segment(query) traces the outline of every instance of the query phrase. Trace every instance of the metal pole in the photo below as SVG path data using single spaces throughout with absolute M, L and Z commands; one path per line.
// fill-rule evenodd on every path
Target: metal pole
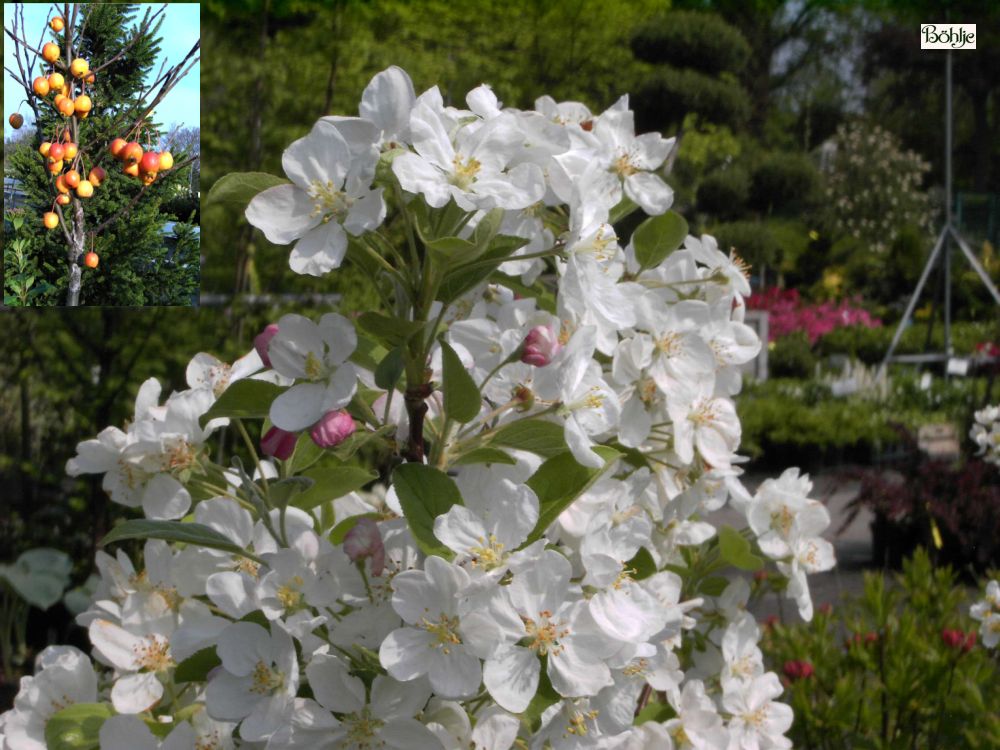
M 938 255 L 947 239 L 948 228 L 946 225 L 939 236 L 924 268 L 902 318 L 899 323 L 893 338 L 880 366 L 880 373 L 886 369 L 891 359 L 907 325 L 911 318 L 925 284 L 930 274 L 936 265 Z
M 946 230 L 944 234 L 943 262 L 944 266 L 944 352 L 950 358 L 953 353 L 951 338 L 951 290 L 950 231 L 952 227 L 952 203 L 953 197 L 952 156 L 952 52 L 950 48 L 946 53 L 946 99 L 945 156 L 946 205 Z

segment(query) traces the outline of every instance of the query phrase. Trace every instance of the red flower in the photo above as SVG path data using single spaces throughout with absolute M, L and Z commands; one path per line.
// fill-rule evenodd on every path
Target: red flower
M 814 674 L 814 667 L 810 662 L 803 660 L 792 660 L 784 662 L 783 671 L 788 680 L 792 682 L 802 679 L 806 679 Z
M 941 632 L 941 639 L 949 648 L 958 648 L 962 646 L 964 641 L 964 634 L 961 630 L 945 628 Z

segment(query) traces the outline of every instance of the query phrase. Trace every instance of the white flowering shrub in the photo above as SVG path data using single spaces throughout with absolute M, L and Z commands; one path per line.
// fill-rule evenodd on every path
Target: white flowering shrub
M 142 384 L 131 423 L 81 443 L 66 468 L 71 475 L 100 474 L 111 498 L 145 516 L 119 524 L 102 543 L 145 538 L 142 564 L 122 552 L 97 554 L 102 583 L 78 622 L 88 629 L 93 658 L 67 646 L 46 648 L 0 727 L 7 750 L 194 748 L 477 750 L 520 748 L 787 748 L 792 715 L 777 674 L 764 670 L 758 625 L 745 609 L 750 585 L 734 572 L 775 566 L 805 619 L 813 614 L 806 575 L 834 566 L 833 550 L 820 535 L 831 519 L 795 468 L 750 495 L 739 481 L 740 425 L 731 399 L 740 389 L 740 365 L 757 355 L 761 343 L 744 321 L 745 269 L 669 211 L 673 192 L 656 173 L 674 144 L 657 134 L 636 135 L 626 96 L 602 114 L 542 96 L 532 112 L 504 109 L 486 85 L 468 93 L 466 110 L 445 106 L 436 87 L 416 96 L 407 73 L 392 67 L 371 80 L 356 117 L 325 117 L 283 154 L 287 180 L 256 174 L 224 177 L 215 191 L 250 200 L 246 216 L 274 242 L 292 244 L 290 266 L 301 274 L 326 275 L 347 260 L 369 270 L 386 306 L 357 317 L 286 315 L 256 337 L 254 350 L 230 366 L 202 352 L 187 367 L 188 388 L 162 400 L 157 381 Z M 213 463 L 212 437 L 224 426 L 242 436 L 250 460 Z M 712 524 L 711 514 L 728 504 L 747 517 L 745 530 Z M 638 208 L 649 215 L 623 244 L 613 224 Z
M 976 444 L 978 448 L 978 455 L 982 456 L 984 461 L 1000 467 L 1000 405 L 993 405 L 974 412 L 974 421 L 970 431 L 970 437 Z
M 902 230 L 909 225 L 929 233 L 932 229 L 933 213 L 929 196 L 922 188 L 923 181 L 931 166 L 915 152 L 903 150 L 897 137 L 877 125 L 859 123 L 839 126 L 834 141 L 834 157 L 827 166 L 826 194 L 834 232 L 839 236 L 848 236 L 862 241 L 870 252 L 884 255 Z

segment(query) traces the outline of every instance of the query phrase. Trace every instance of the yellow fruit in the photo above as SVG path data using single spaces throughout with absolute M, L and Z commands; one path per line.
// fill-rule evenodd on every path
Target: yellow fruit
M 65 80 L 62 74 L 55 72 L 48 76 L 48 82 L 50 90 L 61 90 L 65 84 Z
M 65 23 L 62 17 L 56 16 L 50 20 L 49 25 L 52 30 L 58 33 L 62 31 L 65 27 Z
M 161 171 L 169 170 L 173 167 L 174 161 L 172 155 L 169 151 L 165 151 L 160 154 L 160 160 L 159 165 Z
M 89 71 L 89 63 L 84 58 L 75 58 L 70 65 L 70 71 L 73 76 L 77 78 L 80 78 L 86 75 Z
M 59 223 L 59 218 L 57 214 L 53 212 L 46 212 L 43 216 L 43 220 L 44 226 L 48 229 L 53 229 L 57 227 Z
M 52 63 L 59 59 L 60 53 L 59 46 L 54 43 L 50 42 L 44 45 L 42 49 L 42 56 L 45 61 Z
M 75 191 L 80 198 L 88 198 L 92 196 L 94 191 L 93 185 L 88 180 L 81 180 Z
M 92 102 L 89 96 L 84 94 L 77 97 L 74 103 L 74 106 L 76 114 L 81 117 L 85 117 L 90 111 L 92 107 Z
M 44 77 L 39 76 L 34 79 L 32 87 L 36 95 L 43 97 L 49 94 L 50 88 L 48 80 Z

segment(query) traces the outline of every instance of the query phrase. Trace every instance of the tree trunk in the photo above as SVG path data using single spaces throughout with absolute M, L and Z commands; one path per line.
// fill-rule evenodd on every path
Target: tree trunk
M 82 278 L 80 260 L 84 252 L 85 222 L 82 205 L 79 200 L 74 199 L 75 215 L 72 228 L 69 234 L 68 258 L 70 272 L 66 303 L 67 306 L 78 306 Z

